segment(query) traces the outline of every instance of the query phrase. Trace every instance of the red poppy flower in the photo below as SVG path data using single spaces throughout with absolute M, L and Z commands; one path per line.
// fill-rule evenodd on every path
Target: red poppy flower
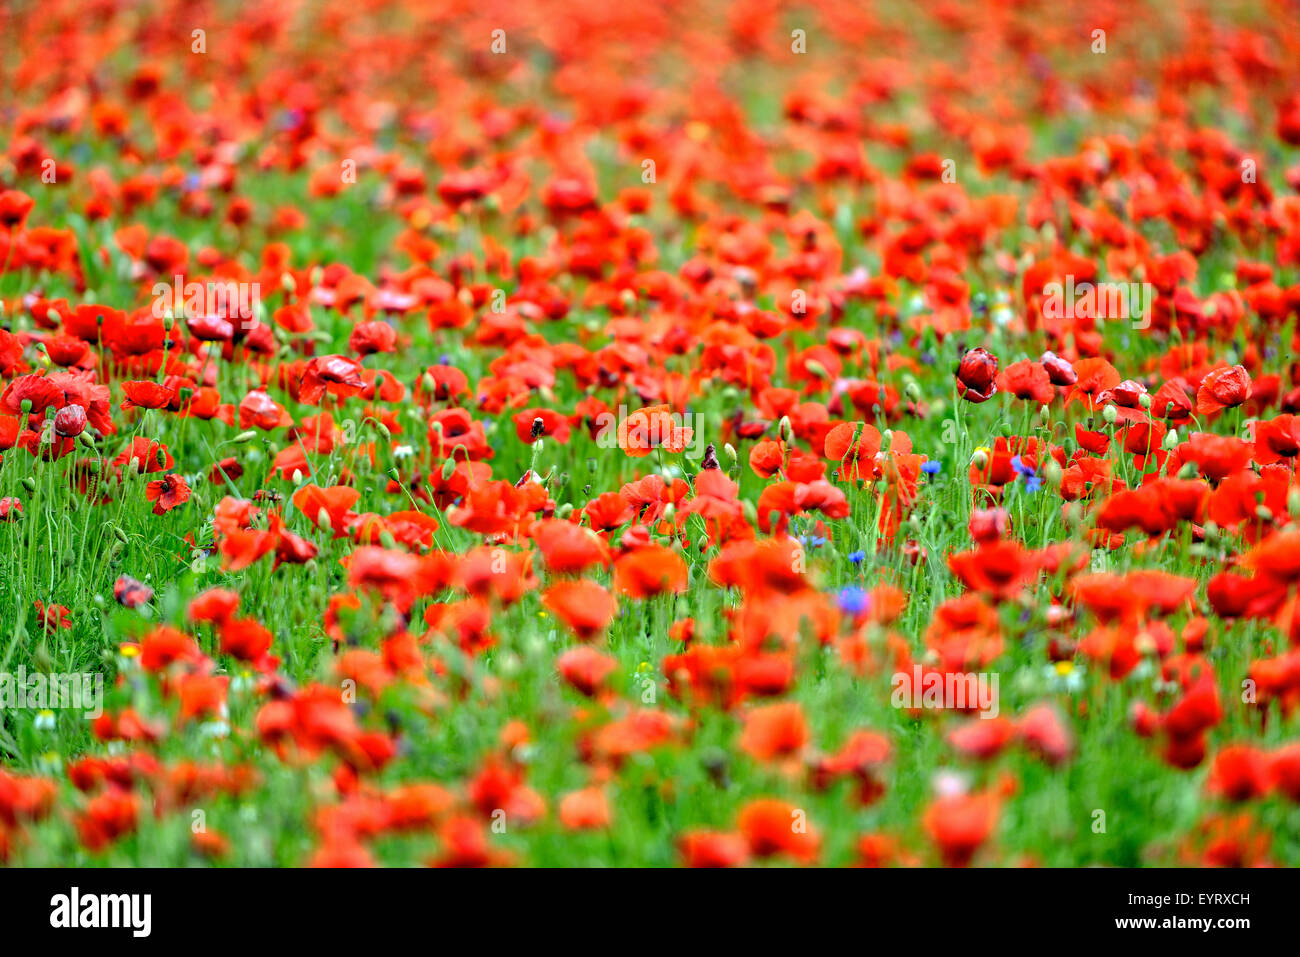
M 959 394 L 964 398 L 974 403 L 986 402 L 997 390 L 998 358 L 982 347 L 977 347 L 964 354 L 954 373 Z
M 1241 365 L 1213 370 L 1206 374 L 1197 391 L 1196 400 L 1196 409 L 1198 414 L 1203 415 L 1211 414 L 1227 407 L 1239 406 L 1247 401 L 1251 394 L 1251 379 L 1247 371 Z
M 174 474 L 165 475 L 162 479 L 149 482 L 146 487 L 146 500 L 154 502 L 153 511 L 155 515 L 162 515 L 191 499 L 191 491 L 182 475 Z
M 558 581 L 543 593 L 542 604 L 566 625 L 580 641 L 590 641 L 600 635 L 610 623 L 617 611 L 617 600 L 605 588 L 587 579 L 569 581 Z

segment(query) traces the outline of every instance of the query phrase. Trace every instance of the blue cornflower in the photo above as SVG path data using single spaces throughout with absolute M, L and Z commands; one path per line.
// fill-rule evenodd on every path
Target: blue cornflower
M 837 597 L 837 604 L 841 611 L 855 616 L 866 612 L 870 606 L 870 596 L 862 588 L 855 586 L 848 586 L 841 590 Z
M 856 565 L 861 563 L 865 558 L 865 552 L 861 550 L 848 553 L 847 560 Z
M 1020 456 L 1017 455 L 1012 458 L 1011 463 L 1014 470 L 1025 479 L 1026 487 L 1030 493 L 1037 492 L 1041 486 L 1041 479 L 1036 473 L 1034 469 L 1024 464 Z
M 928 460 L 921 465 L 921 470 L 926 473 L 932 475 L 938 474 L 942 468 L 941 462 L 934 460 Z

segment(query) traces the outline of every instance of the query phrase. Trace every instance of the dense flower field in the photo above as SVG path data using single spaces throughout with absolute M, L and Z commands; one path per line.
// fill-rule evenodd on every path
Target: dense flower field
M 0 7 L 0 706 L 0 860 L 10 865 L 1293 865 L 1300 863 L 1300 359 L 1300 14 L 1288 3 L 833 0 L 521 4 L 506 0 L 142 3 L 29 0 Z

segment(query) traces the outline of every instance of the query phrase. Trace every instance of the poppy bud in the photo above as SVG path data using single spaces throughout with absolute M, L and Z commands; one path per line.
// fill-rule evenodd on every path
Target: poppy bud
M 735 448 L 729 443 L 724 443 L 724 452 L 733 465 L 737 459 L 737 454 Z
M 988 456 L 983 450 L 977 450 L 973 455 L 971 461 L 971 465 L 978 470 L 984 469 L 988 463 Z
M 63 437 L 75 437 L 81 435 L 85 430 L 87 423 L 87 417 L 83 407 L 76 404 L 70 404 L 59 410 L 54 417 L 54 432 Z
M 1043 466 L 1043 477 L 1052 488 L 1059 488 L 1063 477 L 1063 470 L 1058 462 L 1054 459 L 1049 457 Z
M 1166 434 L 1162 443 L 1165 451 L 1172 451 L 1179 443 L 1178 433 L 1176 428 L 1171 428 Z
M 237 435 L 231 440 L 231 444 L 244 444 L 254 439 L 257 435 L 256 430 L 248 430 Z
M 1049 379 L 1054 386 L 1071 386 L 1077 382 L 1077 375 L 1069 362 L 1049 351 L 1044 353 L 1040 361 L 1048 373 Z
M 968 525 L 969 532 L 973 540 L 981 544 L 996 541 L 1005 535 L 1009 526 L 1008 513 L 1000 507 L 991 509 L 977 509 L 972 511 Z
M 1132 408 L 1139 405 L 1142 397 L 1147 394 L 1146 387 L 1140 383 L 1133 380 L 1125 380 L 1113 388 L 1112 393 L 1115 402 L 1127 408 Z
M 988 400 L 997 390 L 996 381 L 998 370 L 998 359 L 991 353 L 980 346 L 967 352 L 962 358 L 955 372 L 959 395 L 974 403 L 981 403 Z
M 1116 407 L 1112 405 L 1107 405 L 1102 412 L 1102 417 L 1107 424 L 1113 425 L 1116 421 L 1118 417 L 1118 413 Z
M 922 394 L 920 387 L 915 380 L 909 380 L 906 384 L 905 389 L 905 393 L 909 400 L 915 403 L 920 401 Z
M 1292 519 L 1300 520 L 1300 488 L 1293 488 L 1289 491 L 1287 502 L 1288 512 Z

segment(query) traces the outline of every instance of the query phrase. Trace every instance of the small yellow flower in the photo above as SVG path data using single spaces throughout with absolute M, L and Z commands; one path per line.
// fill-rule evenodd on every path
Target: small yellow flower
M 1074 669 L 1074 665 L 1072 661 L 1058 661 L 1055 666 L 1057 673 L 1062 676 L 1068 676 Z
M 119 651 L 122 656 L 128 658 L 133 658 L 139 655 L 140 650 L 138 645 L 131 644 L 120 647 Z

